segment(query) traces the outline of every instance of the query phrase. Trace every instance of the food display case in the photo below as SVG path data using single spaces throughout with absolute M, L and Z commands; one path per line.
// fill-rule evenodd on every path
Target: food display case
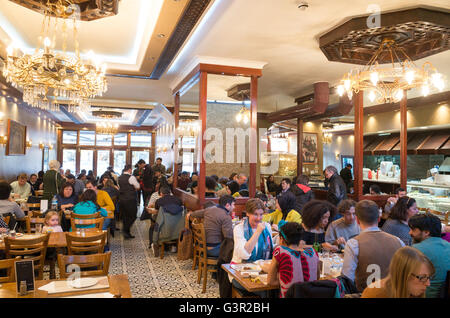
M 441 185 L 430 183 L 429 184 L 422 182 L 407 182 L 407 192 L 409 196 L 415 199 L 419 208 L 427 208 L 441 212 L 445 212 L 450 211 L 450 185 Z

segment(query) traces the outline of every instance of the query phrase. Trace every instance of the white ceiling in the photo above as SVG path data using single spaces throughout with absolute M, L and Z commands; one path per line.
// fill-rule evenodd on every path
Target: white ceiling
M 152 102 L 173 105 L 171 89 L 178 78 L 187 71 L 187 66 L 198 56 L 253 61 L 266 64 L 263 69 L 263 75 L 259 82 L 258 111 L 269 112 L 292 106 L 296 97 L 312 92 L 312 83 L 319 81 L 327 81 L 334 86 L 353 65 L 333 62 L 329 62 L 319 48 L 318 39 L 320 35 L 342 23 L 350 17 L 368 14 L 367 7 L 375 2 L 371 0 L 360 0 L 350 1 L 342 0 L 332 1 L 310 0 L 308 10 L 302 11 L 297 8 L 299 0 L 214 0 L 210 6 L 166 72 L 160 80 L 108 77 L 108 90 L 102 99 L 124 103 L 131 100 L 142 104 Z M 84 22 L 80 31 L 80 45 L 82 49 L 92 48 L 97 52 L 110 55 L 127 55 L 133 46 L 142 5 L 149 0 L 121 0 L 118 16 L 91 22 Z M 32 17 L 35 13 L 4 0 L 0 0 L 0 18 L 7 17 L 18 34 L 28 34 L 25 38 L 31 45 L 38 25 L 40 28 L 40 20 Z M 396 10 L 417 5 L 426 5 L 450 9 L 450 2 L 446 0 L 415 1 L 411 0 L 376 0 L 382 11 Z M 208 99 L 223 99 L 225 89 L 233 85 L 237 80 L 230 78 L 225 79 L 214 78 L 208 84 Z M 434 64 L 446 77 L 450 79 L 450 52 L 447 51 L 426 59 Z M 150 0 L 156 9 L 147 11 L 148 18 L 157 11 L 158 1 Z M 148 19 L 145 29 L 147 33 L 151 31 L 152 23 Z M 149 43 L 141 36 L 141 48 Z M 181 102 L 191 103 L 187 95 Z M 194 100 L 197 93 L 190 93 Z M 418 65 L 423 61 L 417 61 Z

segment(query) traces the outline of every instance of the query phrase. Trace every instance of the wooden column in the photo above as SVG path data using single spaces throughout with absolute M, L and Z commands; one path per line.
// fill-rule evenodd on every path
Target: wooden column
M 400 103 L 400 186 L 406 190 L 407 178 L 407 90 L 403 90 L 403 97 Z
M 256 193 L 256 168 L 258 151 L 257 138 L 257 100 L 258 80 L 258 76 L 252 76 L 251 78 L 250 97 L 251 101 L 250 112 L 250 125 L 249 148 L 250 148 L 249 157 L 250 167 L 248 185 L 249 193 L 249 197 L 254 198 Z
M 173 188 L 177 188 L 178 174 L 178 162 L 179 158 L 178 143 L 178 136 L 179 120 L 180 98 L 180 94 L 178 91 L 175 95 L 174 111 L 175 129 L 174 153 L 174 159 Z
M 361 91 L 354 96 L 354 104 L 355 126 L 354 151 L 354 189 L 357 201 L 361 200 L 363 195 L 363 91 Z
M 155 163 L 156 157 L 156 133 L 157 132 L 153 131 L 151 133 L 151 142 L 150 159 L 150 165 L 153 165 Z
M 303 122 L 304 121 L 299 118 L 297 118 L 297 176 L 302 175 L 303 173 L 303 142 L 302 144 L 303 136 Z
M 206 170 L 206 166 L 204 156 L 204 150 L 206 146 L 206 141 L 203 137 L 205 133 L 206 129 L 207 100 L 207 72 L 203 71 L 200 72 L 199 91 L 199 118 L 201 123 L 201 127 L 199 135 L 201 147 L 200 148 L 200 168 L 198 182 L 198 198 L 201 205 L 205 202 L 205 186 Z

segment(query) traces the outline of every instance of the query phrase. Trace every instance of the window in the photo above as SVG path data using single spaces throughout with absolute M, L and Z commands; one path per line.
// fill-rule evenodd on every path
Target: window
M 118 174 L 120 175 L 126 163 L 126 151 L 120 150 L 115 150 L 114 153 L 114 171 Z
M 97 153 L 97 175 L 100 176 L 105 172 L 110 165 L 110 150 L 98 150 Z
M 74 174 L 76 169 L 76 150 L 74 149 L 63 149 L 63 159 L 62 168 L 65 170 L 69 168 L 73 175 Z
M 77 131 L 63 131 L 63 144 L 77 144 Z
M 131 163 L 133 166 L 141 159 L 142 159 L 147 163 L 149 163 L 149 151 L 132 151 L 132 159 Z
M 184 136 L 182 140 L 182 148 L 195 148 L 195 141 L 196 143 L 195 137 L 188 137 Z
M 127 146 L 127 134 L 125 133 L 119 133 L 114 135 L 114 145 L 117 146 Z
M 80 130 L 80 140 L 79 144 L 82 145 L 95 145 L 95 131 L 86 131 Z
M 271 141 L 271 151 L 274 152 L 280 152 L 284 153 L 288 152 L 288 139 L 286 138 L 272 138 Z
M 111 146 L 112 144 L 112 135 L 109 135 L 97 134 L 96 145 L 99 146 Z
M 131 147 L 151 147 L 151 134 L 145 134 L 131 133 L 131 137 L 130 144 Z
M 85 169 L 87 173 L 89 170 L 93 170 L 93 155 L 94 151 L 92 150 L 81 150 L 80 153 L 80 170 L 81 170 Z
M 183 152 L 182 171 L 186 171 L 190 173 L 190 175 L 193 171 L 193 163 L 194 153 L 192 152 Z

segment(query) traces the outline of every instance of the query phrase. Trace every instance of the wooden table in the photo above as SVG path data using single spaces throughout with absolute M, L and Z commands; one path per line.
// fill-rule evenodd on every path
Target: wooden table
M 222 264 L 222 268 L 229 274 L 241 285 L 249 292 L 254 292 L 267 291 L 277 289 L 279 289 L 279 285 L 270 285 L 268 284 L 266 285 L 260 282 L 252 282 L 249 277 L 244 278 L 239 272 L 231 268 L 231 264 Z
M 67 247 L 66 234 L 68 232 L 51 232 L 49 238 L 48 247 L 53 247 L 58 248 Z M 94 228 L 87 228 L 89 229 L 84 229 L 86 230 L 85 237 L 88 237 L 100 234 L 101 233 L 107 231 L 99 231 L 98 229 Z M 0 250 L 5 250 L 5 245 L 3 240 L 1 243 L 0 241 Z M 35 234 L 26 234 L 22 237 L 25 238 L 29 235 L 35 236 Z M 80 236 L 82 235 L 77 235 L 77 233 L 75 232 L 70 232 L 75 236 Z
M 122 298 L 132 298 L 131 292 L 127 275 L 121 274 L 123 275 L 108 275 L 109 284 L 109 288 L 90 290 L 71 292 L 55 294 L 48 295 L 48 293 L 37 289 L 53 281 L 57 281 L 58 280 L 37 280 L 35 283 L 35 291 L 31 292 L 24 296 L 18 295 L 16 291 L 16 283 L 7 283 L 1 284 L 0 291 L 0 298 L 52 298 L 72 296 L 87 294 L 102 293 L 108 292 L 114 295 L 120 294 Z M 62 279 L 58 281 L 63 281 Z

